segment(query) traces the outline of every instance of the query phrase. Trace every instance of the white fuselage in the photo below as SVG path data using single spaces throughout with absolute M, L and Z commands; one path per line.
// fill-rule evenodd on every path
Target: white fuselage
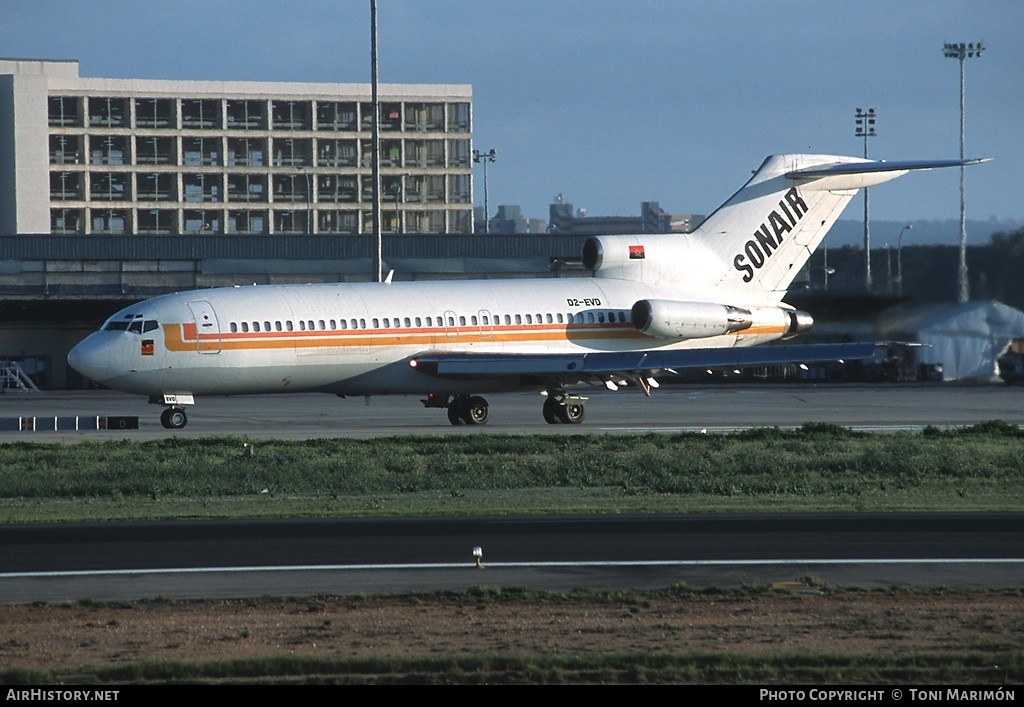
M 177 293 L 156 298 L 122 310 L 76 348 L 69 359 L 74 367 L 98 382 L 117 390 L 154 396 L 178 392 L 199 395 L 322 391 L 345 395 L 409 394 L 479 392 L 544 387 L 538 380 L 499 378 L 489 382 L 440 380 L 407 364 L 413 356 L 428 353 L 560 353 L 744 346 L 777 339 L 786 332 L 786 316 L 777 304 L 750 308 L 754 324 L 739 333 L 681 340 L 655 338 L 639 332 L 630 319 L 630 307 L 643 298 L 698 302 L 700 296 L 677 289 L 613 279 L 575 278 L 528 280 L 417 282 L 235 287 Z

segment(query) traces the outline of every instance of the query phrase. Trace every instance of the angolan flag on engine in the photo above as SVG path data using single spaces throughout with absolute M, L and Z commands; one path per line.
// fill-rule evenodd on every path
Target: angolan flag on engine
M 644 245 L 629 245 L 629 259 L 645 259 Z

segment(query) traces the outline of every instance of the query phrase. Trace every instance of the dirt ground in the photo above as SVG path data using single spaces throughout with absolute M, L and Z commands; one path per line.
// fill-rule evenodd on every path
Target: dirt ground
M 770 653 L 893 654 L 1007 650 L 1024 645 L 1024 595 L 1006 592 L 955 594 L 816 593 L 804 590 L 755 595 L 678 597 L 645 594 L 621 601 L 521 601 L 399 597 L 364 599 L 339 597 L 116 604 L 62 604 L 0 606 L 0 664 L 5 668 L 75 669 L 154 660 L 206 660 L 281 655 L 326 657 L 427 656 L 462 654 L 572 654 L 588 652 L 697 652 L 751 654 Z

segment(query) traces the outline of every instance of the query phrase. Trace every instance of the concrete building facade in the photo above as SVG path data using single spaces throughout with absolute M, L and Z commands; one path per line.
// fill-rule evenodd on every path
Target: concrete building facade
M 278 234 L 367 233 L 372 232 L 371 91 L 369 84 L 278 83 L 81 78 L 77 61 L 0 59 L 0 232 L 28 234 Z M 469 85 L 383 85 L 379 86 L 382 231 L 394 233 L 472 233 L 472 91 Z

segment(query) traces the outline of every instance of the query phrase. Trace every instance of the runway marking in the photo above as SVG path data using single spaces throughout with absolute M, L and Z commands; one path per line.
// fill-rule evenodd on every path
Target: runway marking
M 805 559 L 640 561 L 484 562 L 484 568 L 585 568 L 618 567 L 678 567 L 800 565 L 875 565 L 1024 564 L 1024 558 L 976 558 L 970 559 L 935 558 L 929 559 Z M 207 568 L 171 568 L 55 571 L 31 572 L 0 572 L 0 579 L 146 575 L 155 574 L 181 574 L 326 571 L 476 569 L 476 565 L 469 562 L 456 563 L 355 564 L 321 565 L 213 567 Z

